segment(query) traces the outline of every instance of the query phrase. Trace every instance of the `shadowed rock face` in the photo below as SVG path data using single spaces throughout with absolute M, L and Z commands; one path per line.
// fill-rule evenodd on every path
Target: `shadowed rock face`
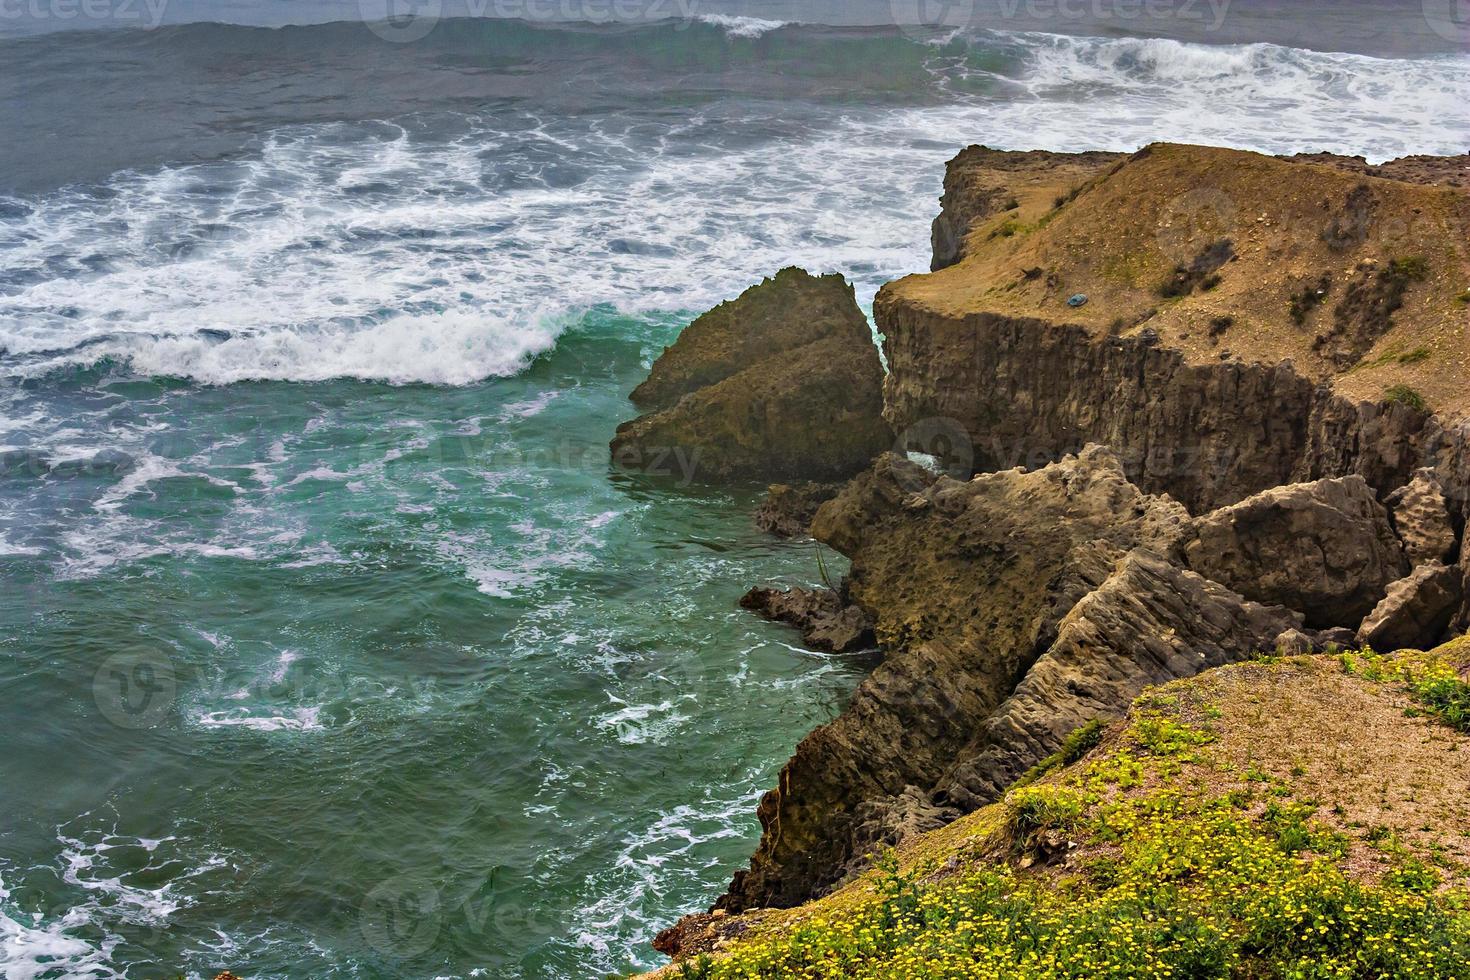
M 1464 599 L 1464 580 L 1462 570 L 1434 561 L 1420 566 L 1412 574 L 1390 585 L 1385 596 L 1362 623 L 1357 637 L 1361 643 L 1377 650 L 1390 652 L 1406 648 L 1426 650 L 1438 644 Z
M 1456 520 L 1462 520 L 1470 484 L 1465 305 L 1459 301 L 1470 262 L 1470 196 L 1462 189 L 1395 180 L 1401 169 L 1385 165 L 1364 176 L 1354 160 L 1295 162 L 1219 149 L 1160 145 L 1105 166 L 1081 153 L 1071 165 L 1091 173 L 1061 205 L 1019 194 L 1019 209 L 994 211 L 991 189 L 1046 181 L 1069 155 L 1002 154 L 973 147 L 952 161 L 936 238 L 935 273 L 889 283 L 874 304 L 887 358 L 886 415 L 900 436 L 942 418 L 968 438 L 975 471 L 1039 465 L 1095 441 L 1117 451 L 1134 481 L 1148 492 L 1168 492 L 1197 514 L 1278 485 L 1358 473 L 1381 495 L 1404 485 L 1419 467 L 1434 466 Z M 1187 295 L 1166 289 L 1179 272 L 1228 241 L 1231 256 Z M 1349 340 L 1325 349 L 1317 338 L 1340 335 Z M 1079 309 L 1067 304 L 1077 293 L 1089 298 Z M 1302 308 L 1297 298 L 1309 294 L 1318 302 Z
M 611 446 L 614 463 L 626 468 L 650 471 L 669 470 L 673 459 L 684 473 L 702 481 L 770 479 L 831 479 L 850 476 L 891 444 L 891 434 L 881 417 L 882 370 L 870 331 L 847 283 L 839 276 L 814 277 L 798 269 L 788 269 L 694 321 L 655 363 L 648 379 L 633 392 L 633 401 L 654 411 L 619 427 Z
M 848 595 L 872 614 L 884 660 L 858 690 L 844 715 L 805 738 L 758 810 L 766 835 L 749 871 L 740 873 L 720 905 L 728 909 L 794 904 L 836 881 L 873 834 L 927 818 L 914 809 L 914 786 L 926 800 L 970 745 L 980 727 L 1056 640 L 1059 624 L 1078 601 L 1110 577 L 1115 563 L 1135 547 L 1174 557 L 1191 526 L 1186 511 L 1171 499 L 1145 495 L 1127 480 L 1115 455 L 1091 447 L 1083 454 L 1037 471 L 1005 471 L 961 482 L 935 474 L 898 456 L 885 455 L 819 511 L 812 533 L 853 559 Z M 1293 623 L 1288 616 L 1268 630 L 1265 643 Z
M 1198 519 L 1195 538 L 1184 551 L 1190 568 L 1255 600 L 1285 605 L 1306 614 L 1308 626 L 1323 628 L 1359 623 L 1385 595 L 1389 584 L 1404 576 L 1410 568 L 1384 509 L 1362 477 L 1356 476 L 1274 488 Z

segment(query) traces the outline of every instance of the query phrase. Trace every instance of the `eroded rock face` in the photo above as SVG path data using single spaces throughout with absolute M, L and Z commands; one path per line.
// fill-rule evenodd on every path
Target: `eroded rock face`
M 1254 600 L 1282 605 L 1305 613 L 1307 624 L 1320 629 L 1358 622 L 1383 598 L 1389 584 L 1406 574 L 1409 568 L 1402 547 L 1390 527 L 1387 513 L 1362 477 L 1354 476 L 1273 488 L 1196 520 L 1196 537 L 1184 549 L 1189 568 Z
M 857 690 L 845 714 L 805 738 L 781 774 L 779 789 L 765 795 L 758 812 L 766 833 L 749 871 L 739 873 L 720 906 L 731 910 L 797 903 L 836 881 L 876 827 L 903 825 L 879 816 L 912 786 L 931 794 L 980 726 L 1056 639 L 1059 624 L 1076 603 L 1109 577 L 1118 558 L 1137 546 L 1174 556 L 1189 530 L 1189 516 L 1177 501 L 1145 495 L 1127 480 L 1115 455 L 1091 446 L 1084 453 L 1037 471 L 984 474 L 966 483 L 938 475 L 895 455 L 885 455 L 819 511 L 812 533 L 853 559 L 848 595 L 874 616 L 875 633 L 886 658 Z
M 997 800 L 1014 780 L 1059 747 L 1067 735 L 1093 719 L 1115 717 L 1145 688 L 1274 650 L 1278 636 L 1301 625 L 1300 613 L 1254 603 L 1147 550 L 1136 549 L 1122 558 L 1104 584 L 1078 602 L 1061 622 L 1056 640 L 1029 670 L 1012 695 L 981 725 L 977 738 L 958 755 L 964 760 L 941 780 L 939 799 L 970 810 Z
M 1456 546 L 1456 537 L 1449 510 L 1438 476 L 1432 469 L 1424 468 L 1416 472 L 1408 484 L 1389 495 L 1386 500 L 1394 528 L 1403 544 L 1410 562 L 1415 565 L 1433 561 L 1446 562 L 1451 560 Z
M 778 537 L 791 538 L 809 536 L 811 522 L 820 506 L 837 495 L 841 488 L 841 484 L 808 482 L 799 485 L 775 484 L 770 487 L 765 498 L 753 516 L 757 527 Z
M 814 277 L 799 269 L 788 269 L 694 321 L 655 363 L 648 380 L 632 393 L 635 402 L 653 411 L 619 427 L 611 446 L 614 464 L 631 469 L 680 473 L 686 480 L 835 479 L 851 475 L 891 444 L 891 434 L 881 417 L 882 368 L 867 323 L 841 276 Z
M 1420 566 L 1410 575 L 1390 585 L 1385 596 L 1362 623 L 1357 637 L 1361 643 L 1381 652 L 1390 652 L 1401 649 L 1430 649 L 1442 641 L 1464 597 L 1464 579 L 1460 569 L 1434 561 Z
M 805 643 L 814 649 L 832 653 L 847 653 L 870 649 L 874 646 L 873 622 L 862 608 L 846 601 L 841 593 L 830 589 L 783 589 L 756 587 L 747 592 L 740 601 L 741 606 L 765 618 L 789 625 L 801 631 Z
M 1038 465 L 1094 441 L 1116 449 L 1134 481 L 1147 492 L 1168 492 L 1197 514 L 1282 484 L 1358 473 L 1381 495 L 1406 484 L 1416 469 L 1433 464 L 1458 522 L 1470 497 L 1470 431 L 1464 423 L 1463 317 L 1452 293 L 1463 288 L 1463 256 L 1456 257 L 1470 223 L 1464 191 L 1411 182 L 1415 168 L 1371 167 L 1372 177 L 1327 158 L 1292 162 L 1231 151 L 1158 145 L 1103 168 L 1081 184 L 1081 195 L 1058 206 L 1021 197 L 1018 211 L 993 211 L 991 189 L 1045 179 L 1047 164 L 970 149 L 952 161 L 941 228 L 972 222 L 958 251 L 936 236 L 935 273 L 889 283 L 874 302 L 887 359 L 886 412 L 896 433 L 942 418 L 967 435 L 976 471 Z M 1171 280 L 1226 241 L 1234 256 L 1181 297 Z M 1386 252 L 1380 235 L 1365 233 L 1364 220 L 1373 229 L 1397 223 L 1410 230 Z M 1285 253 L 1300 271 L 1284 274 L 1279 259 Z M 1079 293 L 1089 298 L 1081 308 L 1067 305 Z

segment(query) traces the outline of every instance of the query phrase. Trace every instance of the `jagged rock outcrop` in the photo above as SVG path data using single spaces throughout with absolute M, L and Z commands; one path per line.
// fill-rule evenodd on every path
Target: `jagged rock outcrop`
M 749 871 L 739 873 L 720 907 L 734 909 L 796 903 L 836 881 L 859 843 L 858 825 L 894 826 L 881 810 L 899 804 L 911 785 L 931 793 L 986 719 L 1055 640 L 1059 624 L 1077 602 L 1108 578 L 1117 559 L 1135 547 L 1174 557 L 1190 528 L 1185 508 L 1168 498 L 1147 496 L 1129 483 L 1116 456 L 1092 446 L 1082 454 L 1037 471 L 1013 470 L 956 482 L 892 454 L 884 455 L 817 513 L 813 535 L 853 559 L 848 595 L 874 616 L 876 636 L 886 658 L 860 686 L 843 716 L 806 737 L 757 811 L 766 833 Z
M 1274 488 L 1200 518 L 1195 525 L 1195 538 L 1184 548 L 1188 567 L 1254 600 L 1286 606 L 1305 613 L 1310 626 L 1324 628 L 1359 622 L 1382 599 L 1389 585 L 1407 573 L 1410 567 L 1388 521 L 1388 514 L 1362 477 L 1354 476 Z
M 740 606 L 772 621 L 785 623 L 801 631 L 805 643 L 814 649 L 832 653 L 848 653 L 872 648 L 874 644 L 873 622 L 861 607 L 846 601 L 842 593 L 831 589 L 777 588 L 758 587 L 750 589 L 740 600 Z
M 1256 604 L 1149 551 L 1136 549 L 1125 556 L 1105 583 L 1081 600 L 1061 622 L 1056 640 L 1031 668 L 1012 695 L 983 723 L 975 740 L 960 753 L 961 762 L 941 780 L 938 799 L 970 810 L 998 799 L 1007 787 L 1039 760 L 1056 751 L 1070 732 L 1093 720 L 1115 718 L 1145 687 L 1187 677 L 1272 650 L 1279 635 L 1300 625 L 1301 615 L 1279 607 Z
M 1432 469 L 1426 468 L 1416 472 L 1408 484 L 1388 496 L 1386 500 L 1393 525 L 1411 563 L 1415 565 L 1433 561 L 1447 562 L 1452 560 L 1456 545 L 1456 536 L 1448 505 L 1440 486 L 1440 480 Z
M 787 269 L 693 322 L 655 363 L 648 379 L 633 392 L 634 402 L 652 411 L 619 427 L 611 446 L 614 463 L 627 469 L 677 473 L 698 481 L 773 479 L 834 479 L 851 475 L 891 444 L 891 434 L 881 417 L 882 368 L 867 324 L 842 276 L 814 277 L 799 269 Z
M 770 486 L 766 496 L 755 512 L 754 520 L 757 527 L 778 537 L 789 538 L 809 536 L 811 521 L 822 504 L 836 496 L 841 488 L 841 484 L 808 482 L 797 485 L 777 484 Z
M 947 167 L 940 213 L 932 225 L 933 271 L 955 264 L 966 254 L 968 236 L 978 225 L 998 214 L 1020 210 L 1024 199 L 1046 200 L 1049 204 L 1076 193 L 1084 182 L 1124 158 L 1125 154 L 1094 151 L 1074 154 L 1043 151 L 1002 151 L 983 146 L 971 146 L 962 151 Z
M 1459 569 L 1434 561 L 1418 566 L 1412 574 L 1390 585 L 1385 596 L 1362 623 L 1357 637 L 1363 645 L 1385 652 L 1403 649 L 1427 650 L 1441 642 L 1464 598 L 1464 576 Z
M 886 414 L 897 433 L 943 418 L 969 437 L 976 470 L 1040 464 L 1094 441 L 1116 449 L 1133 479 L 1147 492 L 1168 492 L 1197 514 L 1278 485 L 1359 473 L 1381 495 L 1402 487 L 1421 467 L 1434 467 L 1456 518 L 1463 519 L 1470 479 L 1470 358 L 1466 358 L 1464 291 L 1470 270 L 1470 196 L 1462 189 L 1352 173 L 1353 168 L 1202 147 L 1156 145 L 1095 174 L 1071 201 L 1023 201 L 1017 210 L 978 219 L 958 264 L 886 285 L 874 305 L 887 359 Z M 959 182 L 1015 182 L 1016 173 L 968 151 L 952 164 Z M 1231 257 L 1183 296 L 1166 287 L 1228 241 Z M 1089 297 L 1079 308 L 1067 304 L 1078 293 Z

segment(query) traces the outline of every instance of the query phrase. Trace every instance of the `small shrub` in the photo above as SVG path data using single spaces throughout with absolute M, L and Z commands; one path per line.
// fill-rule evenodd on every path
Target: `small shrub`
M 1029 785 L 1048 774 L 1077 762 L 1100 743 L 1106 728 L 1106 723 L 1100 719 L 1094 719 L 1070 733 L 1056 752 L 1047 757 L 1018 779 L 1013 788 L 1018 788 Z
M 1394 278 L 1410 281 L 1422 281 L 1428 278 L 1429 272 L 1429 266 L 1427 260 L 1422 256 L 1412 256 L 1392 260 L 1389 265 L 1388 274 Z
M 1308 285 L 1298 292 L 1292 295 L 1289 306 L 1289 314 L 1295 325 L 1302 326 L 1312 310 L 1323 302 L 1331 290 L 1332 282 L 1330 275 L 1324 273 L 1317 281 Z
M 1426 411 L 1427 404 L 1422 395 L 1411 386 L 1403 384 L 1395 384 L 1385 390 L 1384 402 L 1401 404 L 1417 411 Z
M 1044 785 L 1018 788 L 1006 796 L 1006 824 L 1012 838 L 1024 850 L 1030 850 L 1042 835 L 1050 831 L 1066 831 L 1077 825 L 1085 809 L 1085 800 L 1079 792 L 1061 787 Z

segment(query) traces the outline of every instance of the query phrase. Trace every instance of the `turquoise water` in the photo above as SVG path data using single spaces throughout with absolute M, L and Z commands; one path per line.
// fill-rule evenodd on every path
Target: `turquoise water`
M 587 318 L 520 376 L 456 388 L 394 387 L 353 382 L 245 384 L 222 388 L 87 376 L 51 404 L 139 461 L 131 472 L 31 479 L 28 527 L 11 530 L 10 583 L 0 605 L 0 711 L 7 720 L 0 868 L 9 930 L 55 950 L 64 966 L 41 974 L 159 976 L 231 968 L 247 976 L 590 976 L 652 961 L 651 929 L 709 901 L 753 848 L 755 801 L 797 739 L 836 710 L 861 665 L 797 649 L 792 636 L 735 608 L 738 595 L 754 581 L 815 579 L 812 544 L 779 544 L 752 529 L 753 490 L 700 491 L 608 473 L 606 442 L 627 406 L 623 396 L 682 320 L 676 315 L 636 320 L 601 311 Z

